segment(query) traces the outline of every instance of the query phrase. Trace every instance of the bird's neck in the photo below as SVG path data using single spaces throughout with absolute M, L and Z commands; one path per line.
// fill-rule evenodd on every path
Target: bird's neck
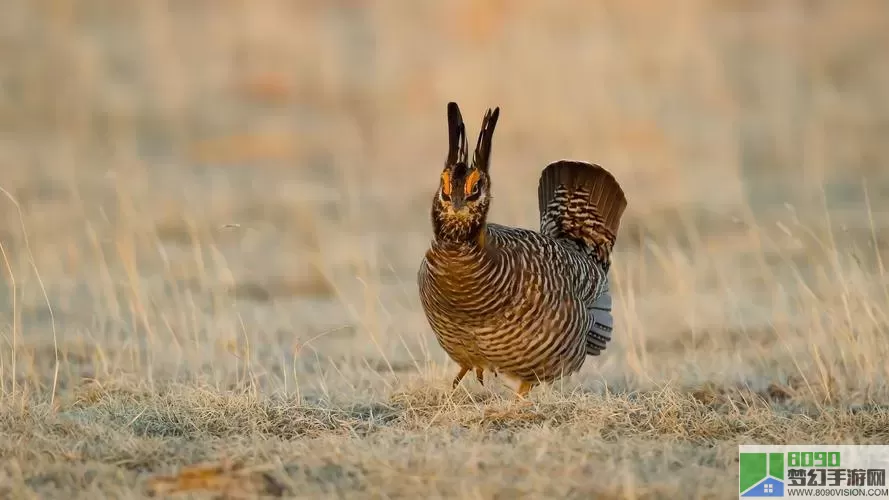
M 436 222 L 434 225 L 434 237 L 433 246 L 444 250 L 459 251 L 467 253 L 481 251 L 485 249 L 487 241 L 487 226 L 485 223 L 479 224 L 467 225 L 451 223 L 442 223 Z
M 458 294 L 464 288 L 466 283 L 484 269 L 488 269 L 497 259 L 495 250 L 490 246 L 486 227 L 482 227 L 478 234 L 473 238 L 462 238 L 458 239 L 436 235 L 425 255 L 427 265 L 430 273 L 438 283 L 439 288 Z

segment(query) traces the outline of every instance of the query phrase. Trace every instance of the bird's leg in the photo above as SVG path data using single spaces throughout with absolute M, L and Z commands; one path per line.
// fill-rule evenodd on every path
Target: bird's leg
M 455 389 L 466 374 L 471 369 L 466 367 L 461 366 L 461 370 L 460 371 L 453 381 L 452 386 L 453 389 Z
M 481 368 L 476 368 L 475 371 L 476 377 L 478 381 L 481 385 L 484 385 L 484 370 Z
M 533 384 L 530 382 L 522 381 L 519 386 L 516 392 L 517 395 L 520 400 L 526 400 L 526 396 L 533 387 Z

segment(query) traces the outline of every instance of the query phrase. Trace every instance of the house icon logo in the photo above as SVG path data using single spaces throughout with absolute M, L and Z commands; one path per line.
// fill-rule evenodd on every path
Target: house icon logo
M 785 488 L 785 466 L 783 453 L 740 453 L 739 463 L 740 467 L 739 482 L 739 492 L 741 497 L 783 497 Z

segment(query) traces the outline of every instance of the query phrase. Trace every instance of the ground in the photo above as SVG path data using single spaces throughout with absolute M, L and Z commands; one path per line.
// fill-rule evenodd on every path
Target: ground
M 830 3 L 683 0 L 658 7 L 641 1 L 593 3 L 565 10 L 534 2 L 323 2 L 82 2 L 17 0 L 3 8 L 0 111 L 0 498 L 140 498 L 186 490 L 195 497 L 384 498 L 727 498 L 737 492 L 739 443 L 889 443 L 887 288 L 889 152 L 889 7 L 873 0 L 847 10 Z M 526 227 L 537 225 L 536 181 L 546 162 L 569 157 L 601 163 L 614 173 L 630 199 L 613 257 L 616 331 L 611 346 L 572 377 L 535 389 L 524 406 L 494 377 L 483 388 L 471 376 L 452 394 L 449 384 L 458 369 L 437 345 L 419 307 L 415 273 L 432 233 L 427 215 L 447 146 L 445 103 L 457 99 L 473 135 L 486 107 L 502 106 L 492 161 L 494 221 Z

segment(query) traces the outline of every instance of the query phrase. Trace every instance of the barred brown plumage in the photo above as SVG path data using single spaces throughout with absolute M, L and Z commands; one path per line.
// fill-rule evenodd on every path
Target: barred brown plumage
M 485 114 L 471 164 L 468 157 L 465 127 L 458 105 L 448 103 L 449 149 L 431 211 L 434 238 L 420 266 L 418 277 L 419 292 L 424 312 L 440 345 L 461 368 L 453 383 L 454 388 L 470 369 L 482 383 L 484 369 L 518 380 L 518 396 L 523 397 L 538 383 L 552 381 L 581 369 L 587 355 L 599 355 L 611 339 L 613 325 L 611 296 L 608 283 L 611 253 L 627 201 L 619 184 L 605 168 L 586 162 L 563 160 L 549 164 L 542 172 L 538 188 L 540 232 L 487 222 L 491 188 L 489 165 L 493 133 L 499 116 L 499 107 Z

